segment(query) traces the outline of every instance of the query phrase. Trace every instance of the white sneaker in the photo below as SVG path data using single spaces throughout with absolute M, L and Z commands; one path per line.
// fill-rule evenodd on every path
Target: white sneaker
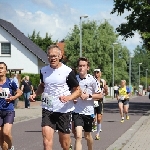
M 14 150 L 14 146 L 12 146 L 11 149 L 7 149 L 10 150 Z
M 102 132 L 102 129 L 100 129 L 100 132 Z

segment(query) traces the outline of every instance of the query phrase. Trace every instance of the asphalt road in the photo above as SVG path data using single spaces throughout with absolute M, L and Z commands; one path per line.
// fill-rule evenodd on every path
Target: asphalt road
M 139 97 L 133 98 L 130 102 L 130 120 L 125 120 L 125 122 L 124 123 L 120 123 L 120 118 L 119 111 L 117 103 L 117 101 L 112 101 L 104 104 L 104 113 L 103 117 L 102 130 L 104 130 L 100 133 L 101 139 L 100 141 L 95 141 L 94 139 L 94 150 L 104 150 L 110 146 L 112 144 L 124 133 L 138 120 L 139 120 L 142 115 L 147 115 L 147 111 L 150 110 L 150 101 L 147 97 L 143 96 L 144 97 Z M 17 123 L 13 125 L 13 131 L 12 129 L 13 139 L 13 145 L 15 146 L 15 150 L 42 150 L 43 148 L 41 130 L 41 126 L 40 128 L 41 122 L 41 118 L 37 118 L 39 119 L 33 119 L 28 121 L 22 122 Z M 54 138 L 54 143 L 53 150 L 61 150 L 61 148 L 58 139 L 58 135 L 59 134 L 55 133 Z M 86 142 L 84 138 L 84 136 L 82 142 L 83 146 L 83 150 L 87 150 Z M 74 139 L 72 135 L 71 136 L 72 142 L 74 145 Z M 95 136 L 95 132 L 91 134 L 93 135 L 93 138 Z

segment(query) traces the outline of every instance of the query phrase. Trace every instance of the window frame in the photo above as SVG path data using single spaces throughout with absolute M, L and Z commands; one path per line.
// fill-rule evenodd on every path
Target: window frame
M 4 41 L 0 41 L 0 56 L 11 56 L 11 42 L 7 41 L 3 42 Z M 2 54 L 2 45 L 3 43 L 7 43 L 10 44 L 10 53 L 8 54 Z

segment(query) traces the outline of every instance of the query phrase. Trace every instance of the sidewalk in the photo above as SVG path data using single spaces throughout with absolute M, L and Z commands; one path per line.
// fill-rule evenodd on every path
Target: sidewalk
M 113 144 L 109 146 L 106 150 L 150 150 L 150 110 L 149 112 L 148 110 L 147 115 L 143 116 L 129 129 L 119 138 Z
M 42 116 L 42 110 L 40 104 L 42 103 L 39 101 L 35 102 L 31 102 L 31 106 L 30 109 L 25 109 L 24 106 L 24 102 L 20 101 L 18 103 L 19 108 L 15 109 L 15 123 L 23 121 L 27 121 L 28 120 L 37 118 Z

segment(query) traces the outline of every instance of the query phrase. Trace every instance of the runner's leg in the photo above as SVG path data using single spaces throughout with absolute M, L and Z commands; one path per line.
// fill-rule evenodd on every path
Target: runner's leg
M 119 109 L 121 117 L 121 121 L 123 124 L 124 120 L 124 116 L 123 109 L 123 105 L 122 101 L 120 101 L 118 102 L 119 108 Z

